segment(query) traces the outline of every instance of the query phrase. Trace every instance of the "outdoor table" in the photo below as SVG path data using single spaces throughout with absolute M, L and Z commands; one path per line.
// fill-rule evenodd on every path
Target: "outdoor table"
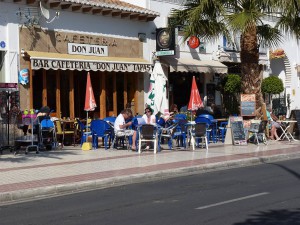
M 191 133 L 193 129 L 194 125 L 195 127 L 196 122 L 194 121 L 190 121 L 185 124 L 185 125 L 187 128 L 187 135 L 188 143 L 190 143 L 191 139 Z
M 288 129 L 289 129 L 292 123 L 297 123 L 297 121 L 295 120 L 278 120 L 275 122 L 278 122 L 282 131 L 282 133 L 278 140 L 284 140 L 286 138 L 289 140 L 287 141 L 292 141 L 290 140 L 296 141 L 293 136 Z
M 228 120 L 228 118 L 220 118 L 218 119 L 214 119 L 218 122 L 227 122 Z
M 77 129 L 75 125 L 75 120 L 73 119 L 61 119 L 60 121 L 62 124 L 62 130 L 63 136 L 62 138 L 64 143 L 65 137 L 65 135 L 68 134 L 73 134 L 73 144 L 75 147 L 75 143 L 76 137 Z

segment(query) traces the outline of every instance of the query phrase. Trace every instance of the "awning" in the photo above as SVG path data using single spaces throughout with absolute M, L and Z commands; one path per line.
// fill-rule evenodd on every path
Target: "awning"
M 95 71 L 104 71 L 127 72 L 146 72 L 151 73 L 152 69 L 152 64 L 144 59 L 138 58 L 107 57 L 103 57 L 80 55 L 62 54 L 56 53 L 52 53 L 32 51 L 27 51 L 27 54 L 31 61 L 31 67 L 33 70 L 42 69 L 64 70 Z
M 210 73 L 223 73 L 221 74 L 227 73 L 228 69 L 227 66 L 218 61 L 210 60 L 198 60 L 194 59 L 180 58 L 178 59 L 174 58 L 164 57 L 163 61 L 167 62 L 170 66 L 170 72 L 189 72 Z
M 232 52 L 226 52 L 225 54 L 223 51 L 219 57 L 219 60 L 222 62 L 239 63 L 241 63 L 240 57 L 240 53 Z M 265 55 L 260 55 L 258 64 L 261 65 L 267 65 L 269 62 L 269 58 Z

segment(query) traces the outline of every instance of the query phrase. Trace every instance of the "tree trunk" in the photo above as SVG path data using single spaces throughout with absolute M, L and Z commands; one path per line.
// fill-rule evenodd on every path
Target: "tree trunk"
M 242 84 L 242 93 L 247 94 L 255 94 L 256 98 L 256 116 L 261 118 L 262 114 L 262 104 L 264 103 L 262 94 L 261 89 L 261 83 L 262 79 L 260 73 L 261 71 L 259 65 L 259 47 L 257 41 L 257 33 L 256 26 L 254 25 L 243 33 L 240 40 L 241 44 L 241 68 L 242 78 L 241 76 Z

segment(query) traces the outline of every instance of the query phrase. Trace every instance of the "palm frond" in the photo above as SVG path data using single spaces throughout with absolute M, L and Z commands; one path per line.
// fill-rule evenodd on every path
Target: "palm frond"
M 279 29 L 271 27 L 270 25 L 266 24 L 265 25 L 257 26 L 257 31 L 258 41 L 261 47 L 275 47 L 279 45 L 279 43 L 283 42 L 283 36 L 280 31 Z

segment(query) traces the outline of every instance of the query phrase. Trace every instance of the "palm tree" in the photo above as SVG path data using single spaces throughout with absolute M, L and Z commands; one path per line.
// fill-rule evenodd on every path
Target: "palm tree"
M 207 41 L 216 40 L 223 35 L 230 39 L 230 33 L 240 34 L 240 51 L 242 82 L 242 93 L 247 94 L 256 94 L 256 107 L 257 115 L 262 115 L 261 108 L 263 101 L 261 90 L 261 69 L 259 65 L 259 46 L 268 47 L 276 47 L 282 40 L 284 33 L 289 33 L 293 35 L 298 39 L 300 36 L 300 13 L 299 9 L 300 5 L 300 0 L 203 0 L 186 0 L 183 9 L 173 9 L 171 12 L 170 27 L 179 26 L 183 28 L 185 41 L 190 36 L 195 35 Z M 273 26 L 269 25 L 266 18 L 271 18 L 274 24 Z

